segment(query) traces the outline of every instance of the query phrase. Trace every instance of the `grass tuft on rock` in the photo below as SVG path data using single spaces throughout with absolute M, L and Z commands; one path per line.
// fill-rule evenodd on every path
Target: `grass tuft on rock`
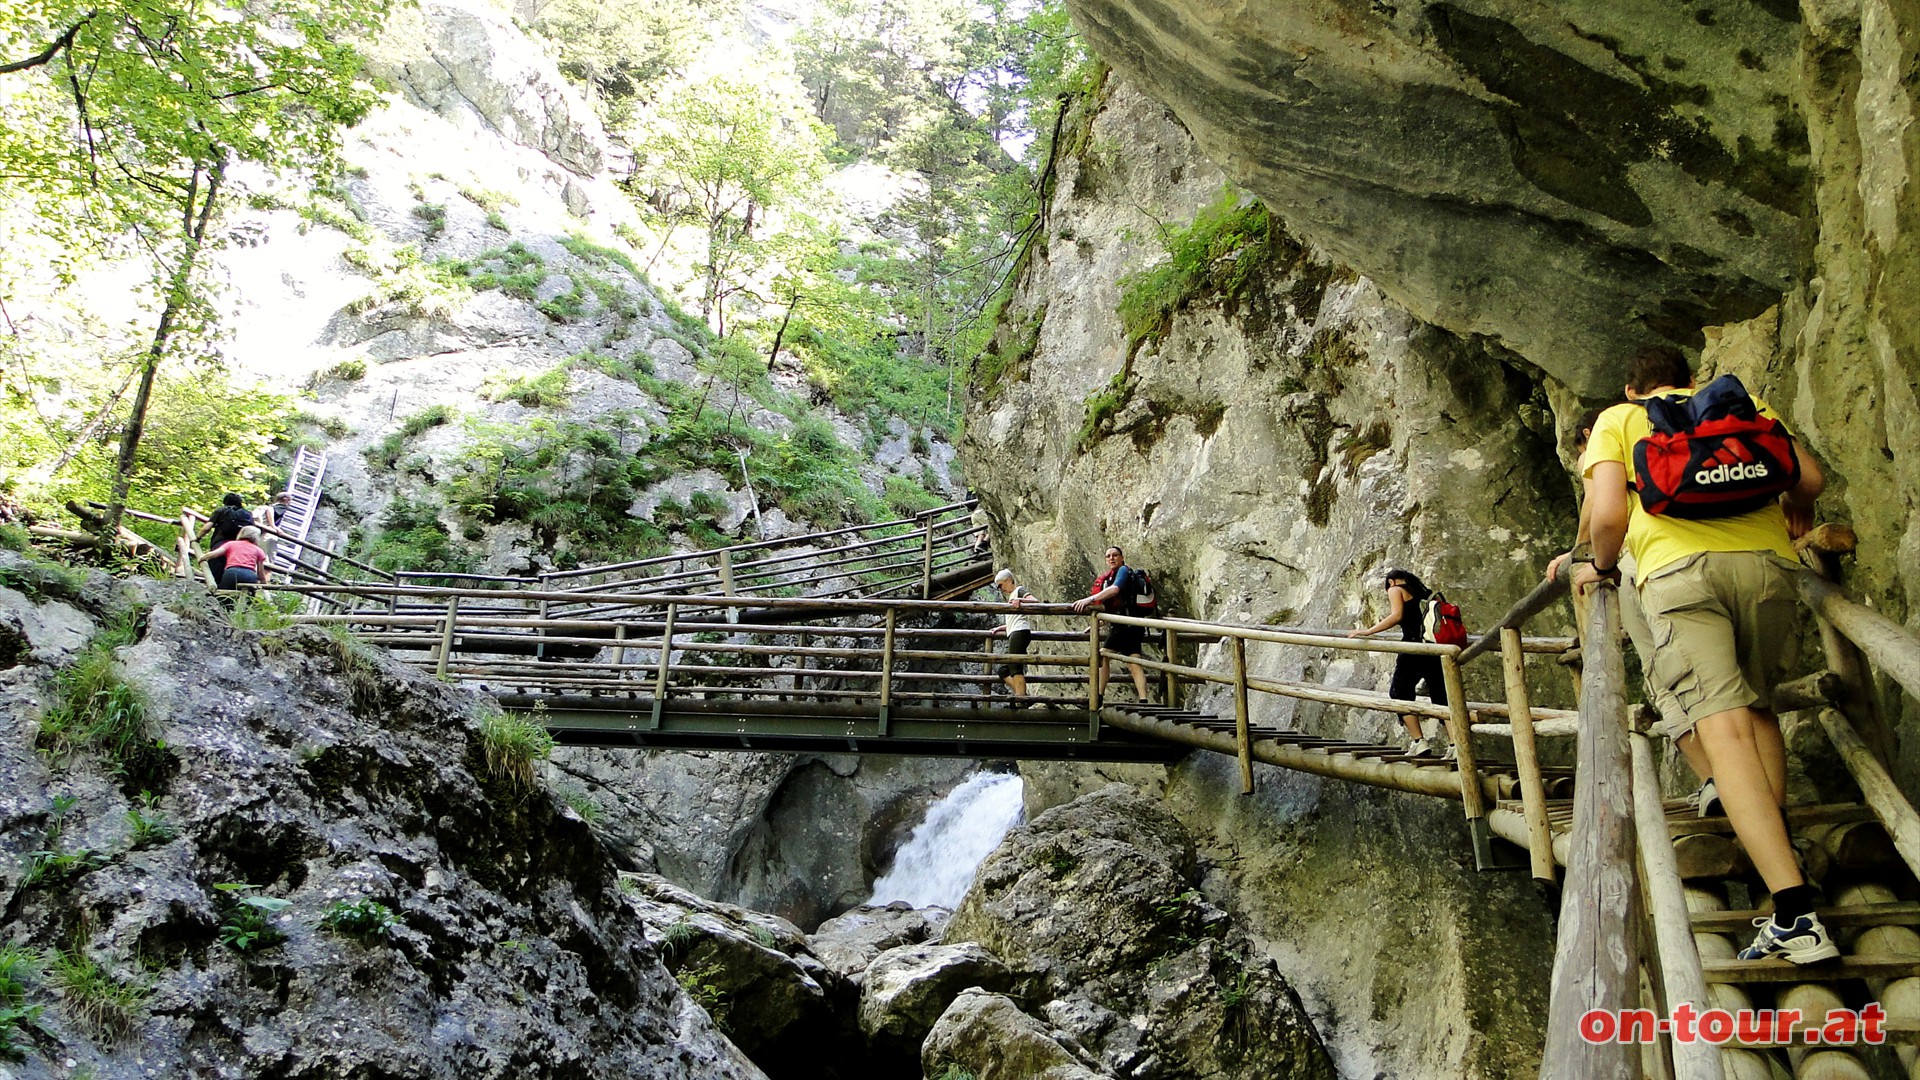
M 555 744 L 553 737 L 535 716 L 512 712 L 502 712 L 484 717 L 479 725 L 487 768 L 492 775 L 522 790 L 531 790 L 535 784 L 535 762 L 548 758 Z
M 132 1028 L 152 993 L 152 985 L 144 979 L 124 979 L 116 976 L 88 954 L 83 940 L 55 956 L 48 969 L 51 982 L 61 993 L 63 1011 L 78 1024 L 112 1034 L 123 1034 Z
M 56 703 L 42 715 L 38 746 L 56 758 L 74 749 L 95 752 L 113 773 L 132 781 L 150 780 L 164 771 L 165 750 L 151 734 L 150 703 L 144 692 L 123 678 L 115 652 L 136 639 L 138 614 L 132 614 L 108 626 L 95 635 L 74 662 L 56 678 Z
M 1243 204 L 1241 194 L 1229 185 L 1213 203 L 1200 211 L 1188 226 L 1163 226 L 1162 237 L 1167 257 L 1156 265 L 1121 278 L 1122 295 L 1118 307 L 1131 355 L 1144 344 L 1162 339 L 1170 328 L 1174 314 L 1202 298 L 1216 298 L 1230 305 L 1247 296 L 1267 268 L 1291 262 L 1302 249 L 1284 233 L 1263 204 L 1254 199 Z

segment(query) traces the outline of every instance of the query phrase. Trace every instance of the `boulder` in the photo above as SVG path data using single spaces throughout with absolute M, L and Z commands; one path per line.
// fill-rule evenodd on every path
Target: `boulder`
M 808 938 L 814 954 L 833 971 L 858 985 L 869 965 L 882 953 L 899 946 L 937 940 L 952 912 L 942 908 L 913 908 L 902 900 L 882 906 L 860 906 L 821 923 Z
M 1117 1075 L 1094 1067 L 1083 1052 L 1071 1047 L 1071 1040 L 1027 1014 L 1008 996 L 979 989 L 964 990 L 937 1020 L 921 1048 L 921 1061 L 926 1079 L 933 1080 L 953 1075 L 955 1066 L 979 1080 L 1099 1080 Z
M 977 944 L 964 942 L 955 944 L 921 944 L 900 946 L 881 954 L 866 970 L 861 989 L 859 1016 L 861 1031 L 874 1041 L 918 1046 L 945 1009 L 962 990 L 974 987 L 995 991 L 1006 991 L 1013 981 L 1005 964 Z
M 946 931 L 946 942 L 977 941 L 1005 960 L 1026 997 L 1041 1001 L 1072 997 L 1062 1016 L 1079 1015 L 1089 1048 L 1141 1080 L 1246 1077 L 1328 1080 L 1335 1075 L 1330 1057 L 1294 992 L 1264 953 L 1197 889 L 1200 870 L 1191 838 L 1163 805 L 1117 783 L 1046 812 L 1013 832 L 983 865 Z M 1126 1017 L 1139 1034 L 1122 1034 L 1099 1010 Z
M 835 1001 L 842 996 L 840 979 L 811 954 L 804 935 L 783 919 L 731 905 L 708 901 L 655 875 L 629 874 L 621 876 L 629 902 L 647 926 L 647 938 L 658 947 L 667 965 L 729 1032 L 735 1044 L 764 1062 L 778 1062 L 783 1053 L 830 1040 L 822 1037 L 840 1026 L 835 1017 Z M 777 1065 L 764 1065 L 779 1074 Z

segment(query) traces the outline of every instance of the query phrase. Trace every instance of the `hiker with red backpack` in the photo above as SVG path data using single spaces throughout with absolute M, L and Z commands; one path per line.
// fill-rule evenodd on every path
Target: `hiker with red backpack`
M 1755 921 L 1759 933 L 1740 957 L 1749 960 L 1779 957 L 1801 964 L 1834 958 L 1839 952 L 1813 909 L 1817 893 L 1799 867 L 1784 818 L 1786 751 L 1771 696 L 1793 657 L 1798 620 L 1793 539 L 1809 530 L 1825 476 L 1764 402 L 1750 396 L 1737 378 L 1726 374 L 1696 392 L 1690 367 L 1679 350 L 1664 345 L 1641 348 L 1628 365 L 1628 401 L 1600 415 L 1582 465 L 1593 547 L 1592 562 L 1577 565 L 1572 584 L 1583 591 L 1604 583 L 1636 588 L 1655 641 L 1652 680 L 1678 698 L 1689 730 L 1664 732 L 1677 741 L 1690 733 L 1706 759 L 1722 806 L 1740 842 L 1772 895 L 1773 914 Z M 1636 580 L 1623 584 L 1618 563 L 1623 550 L 1635 557 Z
M 1127 566 L 1121 549 L 1115 545 L 1105 551 L 1106 571 L 1096 579 L 1090 596 L 1074 602 L 1074 611 L 1083 613 L 1096 603 L 1112 613 L 1126 615 L 1152 614 L 1153 592 L 1148 575 Z M 1102 650 L 1133 656 L 1143 655 L 1144 627 L 1110 623 Z M 1145 671 L 1139 664 L 1128 662 L 1139 702 L 1149 701 Z M 1095 671 L 1095 698 L 1103 698 L 1110 672 L 1110 661 L 1102 656 Z
M 1418 577 L 1403 569 L 1390 569 L 1384 579 L 1390 607 L 1388 614 L 1373 626 L 1348 633 L 1349 638 L 1369 637 L 1400 626 L 1404 642 L 1433 641 L 1444 636 L 1449 644 L 1464 644 L 1466 635 L 1457 607 L 1446 601 L 1444 595 L 1433 592 Z M 1388 695 L 1395 700 L 1413 701 L 1422 682 L 1432 703 L 1445 706 L 1449 702 L 1439 655 L 1400 653 L 1397 657 Z M 1422 717 L 1407 712 L 1400 715 L 1409 739 L 1408 756 L 1441 755 L 1445 740 L 1438 734 L 1430 738 L 1424 735 Z

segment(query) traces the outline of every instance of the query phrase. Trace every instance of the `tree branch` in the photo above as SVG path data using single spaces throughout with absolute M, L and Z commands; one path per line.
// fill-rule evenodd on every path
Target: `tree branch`
M 95 16 L 96 12 L 90 11 L 68 29 L 42 52 L 24 60 L 0 65 L 0 75 L 9 74 L 29 69 L 46 64 L 64 50 L 71 46 L 76 36 Z

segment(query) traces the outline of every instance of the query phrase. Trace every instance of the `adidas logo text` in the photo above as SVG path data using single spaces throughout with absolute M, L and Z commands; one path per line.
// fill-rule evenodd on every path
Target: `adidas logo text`
M 1696 483 L 1704 485 L 1734 482 L 1751 479 L 1759 479 L 1770 475 L 1768 468 L 1763 464 L 1757 463 L 1751 464 L 1733 463 L 1719 465 L 1711 469 L 1704 469 L 1695 473 L 1693 478 Z

